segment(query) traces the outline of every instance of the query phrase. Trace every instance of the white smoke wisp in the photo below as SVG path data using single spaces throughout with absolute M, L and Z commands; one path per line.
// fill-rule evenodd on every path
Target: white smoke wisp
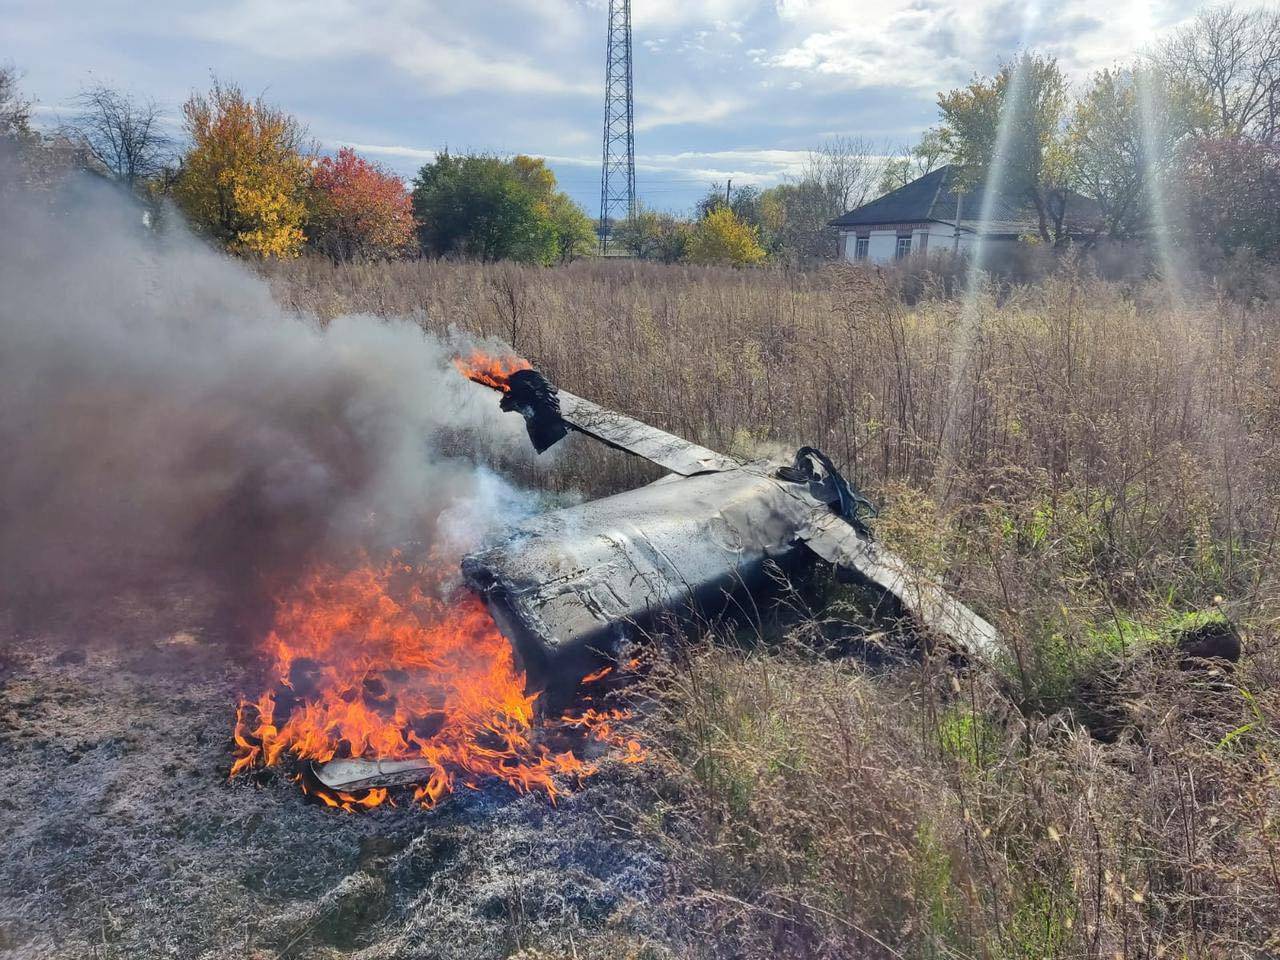
M 530 498 L 474 463 L 477 448 L 496 443 L 511 456 L 528 445 L 519 418 L 500 415 L 493 395 L 460 377 L 449 362 L 460 345 L 442 342 L 414 324 L 350 315 L 328 325 L 282 312 L 253 272 L 172 227 L 161 236 L 143 228 L 138 207 L 108 187 L 81 182 L 59 194 L 30 197 L 7 185 L 0 169 L 0 539 L 0 592 L 81 595 L 98 581 L 186 566 L 245 582 L 308 560 L 330 560 L 360 549 L 383 550 L 407 541 L 430 543 L 438 532 L 459 552 L 508 518 L 527 512 Z

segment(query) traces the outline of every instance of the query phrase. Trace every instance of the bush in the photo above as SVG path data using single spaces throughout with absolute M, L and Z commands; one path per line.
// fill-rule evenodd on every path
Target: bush
M 335 260 L 380 259 L 402 255 L 412 242 L 414 226 L 410 197 L 401 179 L 343 147 L 335 157 L 322 157 L 313 170 L 306 231 L 309 242 L 319 252 Z
M 759 242 L 757 229 L 746 224 L 727 206 L 719 206 L 709 212 L 693 229 L 687 245 L 687 259 L 693 264 L 742 266 L 757 264 L 765 259 L 766 254 Z

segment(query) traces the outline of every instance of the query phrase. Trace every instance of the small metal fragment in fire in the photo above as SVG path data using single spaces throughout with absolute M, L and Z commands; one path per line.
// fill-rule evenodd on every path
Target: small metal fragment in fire
M 437 765 L 429 760 L 417 759 L 393 760 L 343 759 L 312 765 L 312 772 L 319 783 L 330 790 L 348 793 L 376 787 L 388 787 L 408 785 L 428 781 L 438 769 Z

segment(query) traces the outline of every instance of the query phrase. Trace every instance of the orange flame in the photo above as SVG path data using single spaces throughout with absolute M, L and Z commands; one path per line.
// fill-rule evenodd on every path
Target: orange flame
M 569 751 L 557 753 L 535 740 L 533 728 L 536 694 L 525 693 L 525 677 L 515 667 L 511 648 L 478 598 L 465 592 L 444 601 L 422 589 L 432 579 L 428 571 L 397 558 L 380 568 L 369 564 L 347 572 L 317 568 L 288 596 L 278 599 L 274 625 L 262 644 L 275 683 L 255 701 L 240 701 L 233 734 L 236 756 L 230 771 L 232 778 L 256 767 L 277 767 L 289 756 L 321 763 L 341 757 L 426 760 L 430 776 L 412 795 L 422 806 L 433 807 L 460 782 L 473 788 L 482 778 L 495 778 L 522 792 L 541 791 L 554 801 L 558 791 L 555 776 L 586 777 L 596 770 Z M 620 749 L 624 762 L 635 762 L 644 752 L 616 732 L 614 724 L 627 717 L 626 711 L 588 709 L 575 716 L 566 715 L 557 725 Z M 354 794 L 331 792 L 303 780 L 302 789 L 328 805 L 350 811 L 378 806 L 391 800 L 388 790 L 376 789 Z
M 470 380 L 507 393 L 510 388 L 508 380 L 512 373 L 533 368 L 527 360 L 514 356 L 500 358 L 491 356 L 479 350 L 474 350 L 468 358 L 458 357 L 453 361 L 458 370 Z

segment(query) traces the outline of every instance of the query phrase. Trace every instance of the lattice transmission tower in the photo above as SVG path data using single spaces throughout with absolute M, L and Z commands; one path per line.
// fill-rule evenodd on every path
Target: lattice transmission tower
M 607 44 L 603 144 L 600 232 L 602 251 L 607 252 L 609 235 L 613 225 L 631 218 L 635 212 L 634 108 L 633 91 L 631 0 L 610 0 Z

